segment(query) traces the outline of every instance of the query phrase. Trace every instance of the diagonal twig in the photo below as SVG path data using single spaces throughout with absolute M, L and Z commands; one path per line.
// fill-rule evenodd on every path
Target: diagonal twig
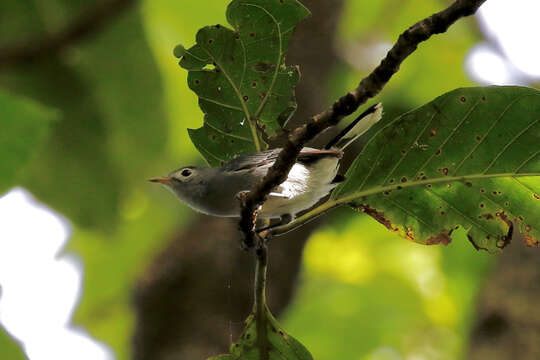
M 321 113 L 314 116 L 305 124 L 291 132 L 276 161 L 261 182 L 256 185 L 249 193 L 244 195 L 242 199 L 241 219 L 239 225 L 241 230 L 244 234 L 244 245 L 251 248 L 255 243 L 254 227 L 256 216 L 256 210 L 265 200 L 268 194 L 277 186 L 286 180 L 287 176 L 304 144 L 311 140 L 327 128 L 335 125 L 344 117 L 352 113 L 369 99 L 378 94 L 394 74 L 398 71 L 401 64 L 407 57 L 415 51 L 420 43 L 429 39 L 432 35 L 446 32 L 448 28 L 460 18 L 472 15 L 487 0 L 457 0 L 443 11 L 434 14 L 418 22 L 403 32 L 381 63 L 365 78 L 361 81 L 357 88 L 340 98 L 328 109 Z

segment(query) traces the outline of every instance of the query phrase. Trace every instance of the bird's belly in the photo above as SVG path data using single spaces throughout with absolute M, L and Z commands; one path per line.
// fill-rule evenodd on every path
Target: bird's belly
M 270 194 L 259 213 L 259 217 L 266 218 L 278 218 L 285 214 L 294 215 L 315 205 L 319 200 L 327 195 L 337 185 L 331 183 L 337 173 L 337 169 L 338 159 L 332 158 L 328 158 L 319 160 L 316 167 L 310 167 L 308 172 L 306 167 L 300 164 L 294 165 L 287 179 L 275 192 Z

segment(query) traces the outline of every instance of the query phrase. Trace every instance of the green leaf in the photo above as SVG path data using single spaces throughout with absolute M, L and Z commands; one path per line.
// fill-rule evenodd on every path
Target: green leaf
M 175 55 L 183 55 L 179 65 L 188 70 L 188 86 L 198 95 L 200 107 L 204 113 L 204 127 L 194 130 L 188 130 L 190 137 L 197 148 L 211 165 L 217 165 L 240 154 L 260 150 L 264 147 L 261 143 L 261 131 L 265 132 L 267 136 L 273 136 L 293 114 L 296 109 L 296 102 L 294 96 L 294 87 L 300 78 L 297 67 L 285 65 L 285 53 L 291 36 L 295 26 L 309 15 L 309 11 L 296 0 L 235 0 L 227 7 L 227 20 L 234 27 L 235 31 L 219 25 L 204 27 L 197 33 L 196 40 L 197 44 L 187 50 L 177 45 Z
M 0 118 L 2 119 L 0 135 L 0 194 L 16 184 L 20 171 L 31 159 L 33 154 L 39 150 L 43 141 L 48 133 L 50 122 L 55 119 L 57 114 L 49 109 L 25 98 L 15 96 L 5 91 L 0 89 Z
M 279 324 L 266 307 L 266 319 L 265 317 L 267 338 L 264 343 L 268 350 L 269 360 L 313 360 L 313 358 L 307 349 L 297 340 L 282 330 Z M 257 338 L 257 323 L 254 315 L 250 315 L 246 321 L 246 326 L 237 343 L 233 343 L 230 348 L 230 354 L 222 355 L 208 359 L 209 360 L 257 360 L 262 358 L 260 351 L 260 343 Z
M 424 244 L 449 243 L 453 231 L 460 226 L 465 227 L 469 239 L 475 248 L 494 251 L 507 245 L 511 238 L 513 229 L 512 221 L 517 221 L 528 245 L 538 245 L 540 209 L 540 122 L 540 92 L 534 89 L 519 87 L 479 87 L 458 89 L 441 96 L 431 102 L 392 121 L 382 120 L 365 135 L 370 139 L 345 176 L 349 179 L 333 192 L 330 204 L 347 203 L 371 216 L 391 230 L 410 240 Z
M 26 357 L 21 349 L 21 346 L 14 341 L 11 337 L 4 329 L 1 325 L 0 328 L 0 358 L 4 359 L 15 360 L 22 360 L 26 359 Z

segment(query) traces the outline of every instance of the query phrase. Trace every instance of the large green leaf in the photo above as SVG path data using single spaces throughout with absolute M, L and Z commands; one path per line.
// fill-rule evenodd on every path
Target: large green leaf
M 49 129 L 51 120 L 55 119 L 58 114 L 34 102 L 27 99 L 15 96 L 1 89 L 0 90 L 0 160 L 0 193 L 8 189 L 16 183 L 20 171 L 28 162 L 40 147 Z
M 205 114 L 203 127 L 195 130 L 189 130 L 190 137 L 197 148 L 210 164 L 215 165 L 244 153 L 263 149 L 260 132 L 264 131 L 267 136 L 273 136 L 293 114 L 296 108 L 294 96 L 294 87 L 299 79 L 299 70 L 295 67 L 285 65 L 285 52 L 296 24 L 309 15 L 309 11 L 296 0 L 267 1 L 263 0 L 234 0 L 227 8 L 227 18 L 235 31 L 219 25 L 205 27 L 198 32 L 196 38 L 197 44 L 187 50 L 180 46 L 175 49 L 175 53 L 182 58 L 179 64 L 189 71 L 188 80 L 189 87 L 199 96 L 199 105 Z
M 368 132 L 369 141 L 346 174 L 348 180 L 333 192 L 331 204 L 347 203 L 371 216 L 391 230 L 413 241 L 426 244 L 445 243 L 451 242 L 451 234 L 460 225 L 467 229 L 467 236 L 476 248 L 494 251 L 505 246 L 511 239 L 514 221 L 518 222 L 528 244 L 538 245 L 540 209 L 540 112 L 540 92 L 533 89 L 520 87 L 460 88 L 439 97 L 433 101 L 392 121 L 382 121 Z
M 268 351 L 268 360 L 313 360 L 313 358 L 307 349 L 297 340 L 283 331 L 277 321 L 266 307 L 266 319 L 265 317 L 267 338 L 262 342 Z M 258 341 L 257 334 L 257 323 L 254 315 L 250 315 L 246 321 L 246 326 L 237 343 L 231 344 L 230 350 L 230 354 L 213 357 L 207 360 L 258 360 L 264 358 L 261 352 L 261 342 Z

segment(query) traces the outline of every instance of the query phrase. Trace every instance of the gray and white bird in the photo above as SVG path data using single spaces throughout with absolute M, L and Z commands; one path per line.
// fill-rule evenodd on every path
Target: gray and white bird
M 379 120 L 382 115 L 382 105 L 377 103 L 366 110 L 345 128 L 322 149 L 303 147 L 286 180 L 270 193 L 258 214 L 258 218 L 281 218 L 286 221 L 293 219 L 296 214 L 311 207 L 330 192 L 345 177 L 338 175 L 339 161 L 343 155 L 343 150 Z M 221 167 L 205 167 L 187 166 L 171 172 L 165 177 L 153 178 L 148 181 L 159 183 L 171 190 L 179 199 L 195 210 L 205 214 L 223 217 L 240 217 L 239 193 L 250 191 L 266 174 L 268 170 L 274 163 L 281 149 L 277 148 L 250 154 L 242 155 L 226 163 Z

